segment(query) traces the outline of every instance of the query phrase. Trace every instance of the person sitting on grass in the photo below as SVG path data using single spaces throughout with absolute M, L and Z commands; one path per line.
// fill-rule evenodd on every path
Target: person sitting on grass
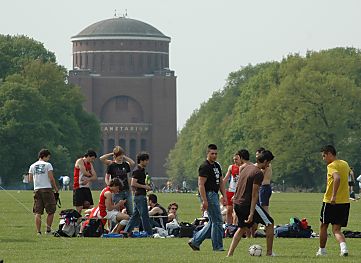
M 117 178 L 113 178 L 115 179 L 110 180 L 109 185 L 103 189 L 100 195 L 99 202 L 98 206 L 93 209 L 88 219 L 94 218 L 103 219 L 103 224 L 108 220 L 115 222 L 120 222 L 123 220 L 129 220 L 129 215 L 123 213 L 119 211 L 126 201 L 127 200 L 121 200 L 113 205 L 112 200 L 112 193 L 118 193 L 121 187 L 121 181 Z M 83 225 L 79 233 L 80 236 L 84 227 Z
M 177 213 L 178 207 L 179 207 L 177 203 L 175 202 L 168 204 L 168 222 L 170 222 L 176 220 L 177 222 L 179 221 Z
M 149 194 L 148 196 L 149 214 L 152 227 L 160 227 L 165 228 L 168 221 L 168 215 L 166 209 L 161 206 L 158 202 L 157 197 L 155 194 Z

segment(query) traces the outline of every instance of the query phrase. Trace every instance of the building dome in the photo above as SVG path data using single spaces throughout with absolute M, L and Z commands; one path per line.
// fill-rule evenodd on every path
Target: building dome
M 124 17 L 118 17 L 100 21 L 93 24 L 89 26 L 83 30 L 77 35 L 72 37 L 72 41 L 81 40 L 111 39 L 141 39 L 157 40 L 170 41 L 170 38 L 166 36 L 154 27 L 146 23 L 137 20 Z

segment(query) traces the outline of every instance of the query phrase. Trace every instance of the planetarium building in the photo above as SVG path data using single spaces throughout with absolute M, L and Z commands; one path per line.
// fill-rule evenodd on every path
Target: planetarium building
M 141 151 L 150 152 L 151 160 L 148 170 L 152 178 L 166 178 L 164 165 L 169 152 L 176 142 L 176 78 L 174 72 L 169 69 L 169 48 L 170 38 L 149 24 L 125 17 L 119 17 L 105 20 L 92 24 L 72 38 L 73 48 L 73 68 L 69 75 L 69 82 L 80 86 L 86 100 L 84 104 L 86 111 L 93 113 L 98 117 L 101 123 L 102 138 L 101 142 L 102 148 L 100 154 L 111 152 L 115 144 L 123 147 L 128 155 L 135 160 L 136 154 Z

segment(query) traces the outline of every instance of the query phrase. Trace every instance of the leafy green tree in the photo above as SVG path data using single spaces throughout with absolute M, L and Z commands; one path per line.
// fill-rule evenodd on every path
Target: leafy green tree
M 0 175 L 5 184 L 14 184 L 19 182 L 19 176 L 28 170 L 29 165 L 36 160 L 38 151 L 42 148 L 48 148 L 52 154 L 52 161 L 57 176 L 64 174 L 70 174 L 76 158 L 82 155 L 87 148 L 99 149 L 100 131 L 99 122 L 94 115 L 86 113 L 81 106 L 84 100 L 79 88 L 67 83 L 67 73 L 64 67 L 58 65 L 52 61 L 52 53 L 41 49 L 42 45 L 35 41 L 24 38 L 20 39 L 26 43 L 24 52 L 30 56 L 19 64 L 13 63 L 6 73 L 15 72 L 5 76 L 5 81 L 0 84 L 0 142 L 2 146 L 0 150 L 0 166 L 4 168 L 0 170 Z M 13 62 L 17 60 L 9 55 Z M 9 52 L 14 56 L 19 54 Z
M 16 36 L 4 35 L 0 35 L 0 80 L 4 79 L 8 75 L 20 72 L 27 63 L 32 60 L 39 60 L 42 62 L 55 62 L 55 54 L 45 49 L 44 45 L 41 43 L 32 39 L 22 35 Z
M 208 143 L 216 143 L 219 147 L 219 160 L 225 168 L 229 165 L 234 152 L 242 147 L 249 150 L 254 161 L 253 153 L 260 146 L 270 149 L 276 157 L 273 163 L 274 175 L 273 179 L 277 184 L 285 180 L 288 186 L 295 186 L 319 190 L 323 187 L 325 170 L 319 151 L 321 146 L 328 144 L 335 144 L 339 157 L 346 160 L 357 169 L 360 169 L 358 153 L 361 145 L 361 107 L 361 51 L 353 48 L 337 48 L 318 52 L 308 52 L 304 58 L 297 54 L 288 56 L 280 62 L 265 63 L 253 66 L 250 65 L 230 74 L 225 89 L 217 92 L 193 114 L 179 134 L 178 140 L 174 148 L 170 153 L 167 164 L 169 177 L 176 181 L 187 178 L 196 185 L 198 166 L 205 155 L 204 149 Z

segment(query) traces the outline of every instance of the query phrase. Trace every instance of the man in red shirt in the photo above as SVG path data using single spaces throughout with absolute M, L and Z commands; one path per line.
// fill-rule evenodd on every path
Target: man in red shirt
M 74 167 L 74 174 L 73 197 L 73 204 L 76 208 L 80 215 L 83 208 L 92 208 L 93 204 L 93 200 L 92 195 L 90 190 L 90 186 L 91 182 L 97 179 L 96 173 L 92 164 L 97 156 L 96 152 L 92 150 L 88 150 L 84 157 L 77 160 Z

